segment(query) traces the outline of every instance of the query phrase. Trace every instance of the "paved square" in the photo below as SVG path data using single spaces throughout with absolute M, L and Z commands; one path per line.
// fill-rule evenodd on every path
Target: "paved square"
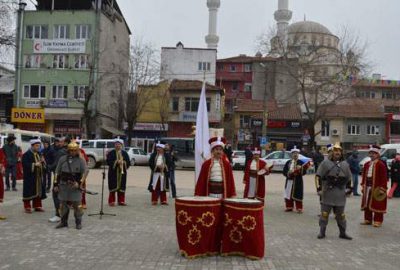
M 99 211 L 100 195 L 88 197 L 88 208 L 83 219 L 83 230 L 77 231 L 74 227 L 74 221 L 70 214 L 69 229 L 54 230 L 55 225 L 46 221 L 53 215 L 52 198 L 44 200 L 45 213 L 24 214 L 21 200 L 22 184 L 18 184 L 19 192 L 6 192 L 4 203 L 0 205 L 0 211 L 7 215 L 8 219 L 0 222 L 0 270 L 7 269 L 167 269 L 209 270 L 216 269 L 246 269 L 250 270 L 263 269 L 323 270 L 336 269 L 376 269 L 395 270 L 399 269 L 398 259 L 400 254 L 400 199 L 389 200 L 388 209 L 383 226 L 377 229 L 369 226 L 361 226 L 362 214 L 360 210 L 360 197 L 352 197 L 348 199 L 346 212 L 348 219 L 348 233 L 354 237 L 353 242 L 339 239 L 335 220 L 332 216 L 329 221 L 326 240 L 317 240 L 319 203 L 315 194 L 313 175 L 306 176 L 305 189 L 304 214 L 288 213 L 283 212 L 283 190 L 284 180 L 282 174 L 275 174 L 267 177 L 267 186 L 266 208 L 264 213 L 266 245 L 265 258 L 257 262 L 239 257 L 212 257 L 190 260 L 185 259 L 179 254 L 176 236 L 174 202 L 170 199 L 170 206 L 150 206 L 150 194 L 146 189 L 150 173 L 147 167 L 133 167 L 128 172 L 127 207 L 105 207 L 105 212 L 116 213 L 117 217 L 105 217 L 101 220 L 97 217 L 88 217 L 86 213 L 94 213 Z M 176 171 L 178 195 L 193 195 L 194 173 L 190 171 Z M 101 191 L 101 169 L 90 171 L 88 187 L 92 190 Z M 235 171 L 236 186 L 240 197 L 243 191 L 242 172 Z

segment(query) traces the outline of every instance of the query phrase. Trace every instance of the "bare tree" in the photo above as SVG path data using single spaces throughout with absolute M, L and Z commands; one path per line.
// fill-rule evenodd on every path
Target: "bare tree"
M 283 64 L 283 68 L 280 72 L 296 81 L 297 87 L 296 91 L 297 99 L 302 108 L 307 121 L 307 127 L 310 137 L 309 145 L 314 146 L 315 142 L 315 136 L 319 134 L 322 130 L 316 128 L 316 123 L 324 117 L 325 108 L 330 105 L 334 104 L 353 96 L 353 92 L 351 86 L 351 76 L 360 76 L 365 73 L 370 65 L 367 60 L 366 55 L 368 44 L 358 36 L 349 31 L 347 27 L 342 27 L 338 45 L 333 43 L 329 44 L 316 38 L 308 39 L 304 38 L 304 33 L 298 34 L 290 34 L 288 40 L 283 40 L 276 36 L 270 39 L 264 39 L 265 43 L 271 44 L 271 55 L 277 57 Z
M 95 92 L 95 83 L 93 73 L 94 73 L 94 69 L 92 64 L 89 64 L 89 85 L 85 89 L 82 96 L 80 96 L 82 93 L 79 93 L 80 89 L 78 91 L 78 96 L 76 96 L 78 102 L 79 101 L 83 106 L 83 113 L 81 117 L 81 125 L 84 125 L 87 139 L 90 139 L 92 134 L 92 122 L 95 118 L 95 113 L 91 105 L 91 101 L 93 96 Z
M 130 58 L 129 79 L 128 94 L 126 99 L 125 114 L 127 124 L 128 138 L 128 142 L 130 146 L 135 124 L 136 125 L 138 118 L 142 112 L 145 106 L 151 100 L 151 94 L 144 86 L 154 84 L 158 82 L 160 73 L 160 65 L 158 53 L 152 44 L 144 42 L 142 39 L 136 39 L 136 42 L 131 47 Z
M 14 56 L 16 43 L 16 29 L 15 25 L 16 21 L 16 12 L 18 5 L 17 1 L 8 1 L 4 1 L 0 3 L 0 61 L 5 63 L 9 63 L 10 68 L 14 60 Z

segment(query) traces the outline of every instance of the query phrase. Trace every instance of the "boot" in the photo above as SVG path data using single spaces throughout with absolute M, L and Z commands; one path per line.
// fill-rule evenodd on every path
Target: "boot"
M 63 227 L 68 227 L 68 223 L 66 219 L 63 217 L 60 222 L 56 227 L 56 229 L 65 228 Z
M 317 237 L 318 239 L 322 239 L 325 238 L 326 234 L 325 236 L 326 231 L 326 227 L 325 226 L 321 226 L 320 228 L 320 232 Z
M 56 229 L 65 228 L 63 227 L 68 227 L 68 223 L 69 211 L 65 214 L 63 214 L 65 215 L 61 217 L 61 221 L 60 222 L 56 227 Z
M 343 232 L 342 234 L 342 232 L 339 234 L 339 238 L 347 240 L 352 240 L 352 236 L 351 238 L 350 236 L 345 233 L 347 232 Z
M 81 230 L 82 229 L 82 225 L 81 220 L 76 220 L 76 228 L 77 230 Z
M 352 240 L 352 236 L 351 238 L 350 236 L 346 234 L 346 230 L 344 228 L 340 227 L 339 228 L 340 231 L 339 238 L 347 240 Z

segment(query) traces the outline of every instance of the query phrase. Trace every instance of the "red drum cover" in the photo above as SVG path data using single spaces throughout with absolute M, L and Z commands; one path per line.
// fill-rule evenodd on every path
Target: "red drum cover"
M 197 196 L 199 197 L 183 197 L 177 198 L 175 202 L 176 216 L 176 226 L 179 249 L 182 255 L 188 258 L 193 258 L 197 257 L 215 255 L 220 252 L 221 237 L 222 205 L 222 200 L 215 198 Z
M 244 256 L 251 259 L 260 259 L 264 257 L 264 234 L 263 211 L 263 204 L 261 201 L 248 199 L 225 199 L 223 202 L 224 217 L 223 224 L 223 230 L 221 248 L 221 255 L 225 256 L 230 255 L 237 255 Z

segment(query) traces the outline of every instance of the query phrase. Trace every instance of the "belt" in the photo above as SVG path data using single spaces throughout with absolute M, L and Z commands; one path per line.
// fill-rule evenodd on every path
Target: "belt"
M 372 186 L 373 181 L 372 177 L 367 177 L 366 180 L 366 186 Z
M 209 184 L 209 193 L 218 194 L 222 194 L 223 192 L 223 184 L 222 182 L 218 182 L 210 181 Z
M 257 177 L 257 170 L 250 170 L 250 174 L 249 172 L 250 177 Z

